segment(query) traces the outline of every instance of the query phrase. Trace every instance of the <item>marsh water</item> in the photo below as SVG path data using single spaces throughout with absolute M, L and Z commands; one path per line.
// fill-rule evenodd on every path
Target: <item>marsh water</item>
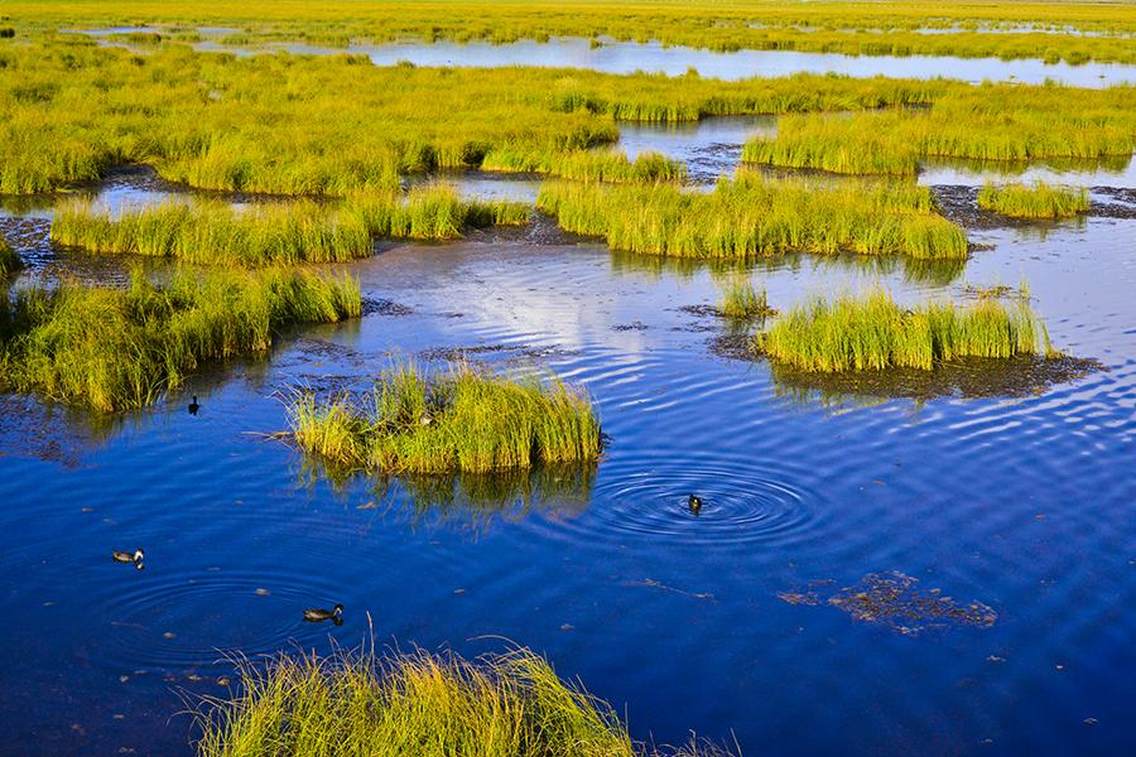
M 1114 753 L 1131 748 L 1136 585 L 1136 536 L 1133 532 L 1136 371 L 1134 221 L 1093 218 L 1067 224 L 970 231 L 983 246 L 960 272 L 928 276 L 902 265 L 809 257 L 777 258 L 750 270 L 779 309 L 817 293 L 865 288 L 880 279 L 904 301 L 934 295 L 968 296 L 968 286 L 1027 281 L 1057 345 L 1073 355 L 1098 358 L 1107 370 L 1014 397 L 898 399 L 874 386 L 863 393 L 821 394 L 775 376 L 766 362 L 725 357 L 714 345 L 730 328 L 700 307 L 717 302 L 715 273 L 701 264 L 676 265 L 567 239 L 538 243 L 526 232 L 482 236 L 450 245 L 401 245 L 351 267 L 371 305 L 363 320 L 289 333 L 272 355 L 203 374 L 155 408 L 110 424 L 25 397 L 0 397 L 0 636 L 7 654 L 0 686 L 0 739 L 20 753 L 184 753 L 193 728 L 183 698 L 226 694 L 234 672 L 225 655 L 376 643 L 454 648 L 472 656 L 514 642 L 529 645 L 627 714 L 636 738 L 681 742 L 688 732 L 740 742 L 747 753 Z M 557 374 L 589 390 L 611 442 L 596 469 L 543 471 L 517 480 L 379 481 L 364 478 L 330 481 L 285 444 L 261 436 L 287 427 L 281 395 L 296 385 L 361 389 L 379 372 L 406 359 L 437 367 L 458 357 L 514 374 Z M 861 582 L 874 573 L 906 587 L 896 605 L 853 614 L 840 596 L 879 595 Z M 947 597 L 964 609 L 974 600 L 995 614 L 992 624 L 906 600 Z M 348 609 L 341 627 L 302 623 L 301 609 L 339 601 Z M 55 250 L 24 278 L 85 266 L 86 259 Z M 145 571 L 113 563 L 108 552 L 145 548 Z M 690 492 L 706 501 L 698 517 L 685 507 Z M 199 415 L 185 411 L 191 393 L 199 396 Z
M 1096 88 L 1136 82 L 1136 65 L 1116 63 L 1047 63 L 1039 58 L 1011 60 L 922 55 L 900 56 L 854 55 L 783 50 L 744 50 L 723 52 L 650 42 L 599 40 L 599 45 L 583 38 L 557 38 L 544 42 L 525 40 L 501 44 L 484 42 L 406 41 L 381 44 L 353 43 L 343 47 L 328 47 L 306 43 L 271 42 L 255 46 L 235 46 L 224 43 L 224 34 L 233 30 L 201 28 L 203 40 L 192 44 L 198 52 L 226 52 L 242 55 L 283 51 L 304 55 L 353 54 L 367 55 L 375 65 L 388 66 L 406 62 L 421 66 L 499 67 L 526 66 L 587 69 L 616 74 L 641 72 L 681 75 L 693 70 L 704 77 L 728 80 L 789 75 L 798 73 L 837 74 L 855 77 L 896 76 L 923 79 L 946 78 L 978 83 L 984 81 L 1012 81 L 1038 85 L 1050 80 L 1074 86 Z M 109 44 L 131 46 L 130 42 L 107 35 L 163 30 L 158 27 L 117 27 L 82 31 Z
M 1136 220 L 1095 215 L 1059 224 L 979 224 L 967 231 L 977 248 L 965 266 L 944 267 L 852 257 L 783 256 L 745 268 L 779 310 L 815 296 L 885 285 L 901 300 L 973 297 L 973 288 L 1024 282 L 1057 347 L 1102 366 L 1076 379 L 982 388 L 983 375 L 952 394 L 870 380 L 838 388 L 812 386 L 736 352 L 737 330 L 713 314 L 722 270 L 620 253 L 557 232 L 539 218 L 532 229 L 476 234 L 459 244 L 398 244 L 345 269 L 360 279 L 368 307 L 360 321 L 290 331 L 270 355 L 219 366 L 144 413 L 108 420 L 17 395 L 0 395 L 0 638 L 0 752 L 188 754 L 194 725 L 187 705 L 235 687 L 233 656 L 362 644 L 455 649 L 469 656 L 527 644 L 627 715 L 634 737 L 660 743 L 685 741 L 690 730 L 755 754 L 1118 754 L 1136 750 L 1129 709 L 1136 698 L 1136 476 Z M 609 443 L 598 466 L 508 477 L 413 480 L 329 477 L 271 434 L 287 427 L 283 398 L 293 387 L 362 390 L 383 370 L 410 361 L 439 370 L 455 359 L 515 375 L 558 375 L 587 389 L 598 407 Z M 791 53 L 720 54 L 608 45 L 591 51 L 586 40 L 572 46 L 525 44 L 463 48 L 463 64 L 545 63 L 622 70 L 698 70 L 726 78 L 786 72 L 772 67 L 812 58 Z M 673 129 L 621 126 L 621 150 L 658 149 L 687 163 L 694 184 L 734 170 L 746 136 L 776 128 L 770 119 L 721 119 Z M 0 229 L 31 265 L 15 285 L 70 275 L 117 282 L 133 261 L 58 250 L 45 240 L 54 198 L 2 203 Z M 1096 165 L 1038 167 L 927 165 L 921 182 L 972 186 L 1009 173 L 1104 187 L 1136 187 L 1128 160 Z M 129 171 L 85 192 L 113 210 L 186 196 L 145 172 Z M 469 195 L 532 201 L 538 181 L 474 174 L 456 178 Z M 452 45 L 385 49 L 390 60 L 443 63 Z M 339 602 L 347 608 L 342 626 L 303 623 L 302 609 Z M 857 58 L 887 74 L 918 75 L 920 59 Z M 146 549 L 145 570 L 112 562 L 111 549 Z M 705 501 L 697 517 L 685 505 L 692 492 Z M 948 59 L 951 76 L 971 76 Z

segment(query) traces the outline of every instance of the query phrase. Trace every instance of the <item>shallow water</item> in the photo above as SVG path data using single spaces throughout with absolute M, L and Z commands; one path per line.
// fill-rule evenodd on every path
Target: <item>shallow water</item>
M 1127 64 L 1091 63 L 1075 66 L 1064 63 L 1047 64 L 1037 59 L 1003 61 L 996 58 L 964 58 L 945 56 L 854 56 L 831 53 L 750 50 L 722 52 L 650 43 L 608 41 L 594 49 L 587 39 L 563 38 L 544 43 L 527 40 L 507 44 L 439 42 L 435 43 L 407 42 L 378 45 L 358 45 L 337 49 L 301 44 L 268 45 L 266 49 L 283 49 L 302 54 L 340 54 L 346 52 L 368 55 L 376 65 L 393 65 L 404 60 L 422 66 L 500 67 L 511 66 L 574 67 L 624 75 L 637 71 L 682 75 L 692 67 L 703 77 L 734 80 L 760 76 L 783 76 L 796 73 L 836 73 L 855 77 L 898 76 L 924 79 L 942 77 L 974 82 L 1010 80 L 1036 84 L 1049 79 L 1081 87 L 1100 87 L 1136 81 L 1136 66 Z M 209 49 L 222 49 L 211 42 Z
M 190 726 L 177 692 L 221 694 L 225 652 L 260 653 L 362 642 L 372 621 L 378 643 L 449 645 L 468 654 L 501 649 L 500 636 L 530 645 L 628 714 L 636 737 L 680 742 L 690 729 L 719 740 L 735 735 L 747 753 L 1123 753 L 1136 747 L 1127 712 L 1135 695 L 1136 569 L 1132 459 L 1136 437 L 1136 332 L 1133 328 L 1136 222 L 1093 218 L 1077 223 L 971 232 L 992 249 L 975 253 L 961 277 L 914 278 L 902 267 L 800 256 L 757 265 L 772 304 L 784 308 L 812 294 L 886 283 L 903 300 L 1025 278 L 1059 348 L 1100 359 L 1110 370 L 1024 398 L 902 400 L 856 396 L 835 401 L 778 384 L 766 363 L 717 357 L 710 345 L 724 324 L 680 308 L 715 303 L 718 292 L 707 267 L 610 253 L 598 245 L 541 246 L 489 236 L 453 245 L 404 245 L 351 267 L 369 298 L 388 302 L 358 322 L 295 332 L 265 361 L 249 360 L 200 377 L 166 404 L 108 426 L 19 397 L 0 397 L 0 605 L 6 662 L 0 685 L 0 740 L 19 753 L 185 752 Z M 555 372 L 591 392 L 612 442 L 596 471 L 523 482 L 458 481 L 471 505 L 436 506 L 438 487 L 349 481 L 337 491 L 283 444 L 255 436 L 286 425 L 278 392 L 296 384 L 358 387 L 393 362 L 452 354 L 461 347 L 469 358 L 506 372 Z M 825 603 L 873 572 L 917 578 L 920 595 L 981 602 L 997 614 L 992 625 L 937 620 L 911 635 Z M 348 608 L 343 627 L 303 624 L 301 609 L 340 601 Z M 112 563 L 110 549 L 146 548 L 146 570 Z M 698 518 L 684 507 L 691 491 L 706 500 Z M 201 396 L 198 417 L 184 411 L 191 391 Z M 512 502 L 496 514 L 483 500 Z
M 1028 183 L 1041 182 L 1088 187 L 1131 188 L 1136 187 L 1136 159 L 1119 156 L 1102 161 L 1058 161 L 1051 164 L 1039 163 L 939 161 L 926 163 L 921 168 L 918 180 L 923 185 L 981 186 L 987 183 L 1023 182 Z

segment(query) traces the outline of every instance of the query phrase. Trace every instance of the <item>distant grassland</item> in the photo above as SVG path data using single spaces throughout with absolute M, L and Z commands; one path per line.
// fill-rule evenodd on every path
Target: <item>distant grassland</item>
M 1050 159 L 1099 159 L 1111 156 L 1130 156 L 1136 148 L 1136 87 L 1117 87 L 1093 92 L 1083 91 L 1073 98 L 1064 87 L 985 85 L 968 89 L 956 89 L 935 100 L 928 109 L 898 109 L 833 116 L 799 115 L 781 117 L 776 136 L 750 140 L 744 147 L 742 160 L 748 163 L 823 170 L 837 173 L 915 175 L 922 160 L 933 158 L 1017 162 Z
M 872 108 L 929 103 L 957 85 L 940 82 L 807 76 L 728 83 L 694 77 L 619 76 L 574 70 L 522 69 L 472 70 L 374 66 L 364 57 L 267 55 L 241 59 L 174 46 L 143 54 L 101 47 L 82 35 L 66 35 L 47 40 L 0 45 L 0 194 L 48 192 L 78 182 L 97 180 L 112 166 L 133 163 L 150 165 L 166 179 L 205 189 L 299 195 L 342 195 L 355 190 L 393 189 L 400 175 L 476 167 L 557 173 L 570 178 L 600 177 L 609 180 L 674 180 L 679 169 L 663 160 L 629 162 L 603 152 L 583 155 L 582 150 L 611 145 L 618 137 L 617 121 L 692 121 L 707 116 Z
M 1111 34 L 1136 32 L 1136 9 L 1125 3 L 984 2 L 930 5 L 916 2 L 793 2 L 789 0 L 728 0 L 724 2 L 665 0 L 599 2 L 595 0 L 478 2 L 437 0 L 378 2 L 347 0 L 315 4 L 299 0 L 259 0 L 238 4 L 206 0 L 123 0 L 113 3 L 84 0 L 7 0 L 4 9 L 21 31 L 38 28 L 155 24 L 167 23 L 191 30 L 196 25 L 240 27 L 224 41 L 238 45 L 270 40 L 299 40 L 331 46 L 345 46 L 352 40 L 386 41 L 404 39 L 505 42 L 566 36 L 660 42 L 721 50 L 753 49 L 834 52 L 859 55 L 953 55 L 969 57 L 1040 58 L 1049 61 L 1136 61 L 1133 40 Z
M 1090 200 L 1087 189 L 1053 186 L 1039 182 L 1031 186 L 1016 184 L 1001 186 L 985 185 L 979 192 L 977 200 L 978 206 L 1010 217 L 1023 218 L 1048 219 L 1071 218 L 1090 209 Z
M 805 371 L 834 372 L 909 368 L 929 370 L 939 363 L 965 357 L 1008 358 L 1020 355 L 1050 356 L 1054 354 L 1044 325 L 1023 300 L 1007 306 L 994 299 L 983 298 L 969 307 L 931 303 L 908 309 L 898 306 L 888 293 L 879 291 L 860 298 L 845 297 L 830 301 L 820 299 L 793 309 L 778 318 L 768 330 L 755 335 L 755 347 L 775 360 Z
M 854 253 L 866 255 L 898 254 L 927 259 L 965 258 L 968 248 L 964 231 L 935 212 L 929 189 L 911 184 L 853 181 L 834 183 L 804 179 L 770 179 L 742 172 L 735 180 L 721 179 L 712 192 L 685 191 L 671 186 L 610 186 L 549 181 L 542 186 L 537 207 L 555 217 L 562 228 L 577 233 L 602 237 L 614 249 L 666 256 L 736 259 L 798 251 L 821 254 Z
M 251 267 L 280 264 L 343 262 L 372 255 L 374 238 L 452 240 L 468 229 L 503 224 L 519 224 L 528 221 L 530 208 L 518 203 L 468 201 L 461 199 L 451 186 L 426 185 L 413 188 L 404 199 L 398 192 L 358 192 L 337 203 L 319 203 L 307 200 L 258 204 L 239 210 L 227 202 L 214 200 L 182 202 L 126 210 L 116 216 L 88 202 L 64 203 L 57 211 L 51 226 L 51 239 L 57 243 L 99 253 L 127 253 L 174 258 L 198 264 L 224 264 Z
M 279 329 L 295 324 L 335 322 L 362 314 L 359 286 L 353 279 L 321 277 L 304 271 L 224 272 L 204 276 L 186 270 L 175 272 L 169 282 L 157 287 L 136 271 L 128 289 L 62 283 L 54 288 L 22 289 L 12 298 L 0 297 L 0 390 L 35 392 L 49 400 L 88 406 L 98 411 L 111 412 L 142 408 L 181 384 L 186 376 L 209 362 L 269 350 Z

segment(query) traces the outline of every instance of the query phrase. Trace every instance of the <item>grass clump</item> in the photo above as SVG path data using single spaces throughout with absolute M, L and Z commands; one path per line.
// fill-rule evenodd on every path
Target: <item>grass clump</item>
M 1086 189 L 1053 186 L 1038 182 L 1031 186 L 1016 184 L 997 186 L 988 183 L 978 191 L 978 207 L 1011 217 L 1033 219 L 1056 219 L 1073 217 L 1090 209 L 1090 200 Z
M 468 201 L 461 199 L 455 189 L 444 185 L 427 185 L 413 189 L 404 197 L 394 193 L 357 193 L 338 203 L 322 203 L 306 200 L 282 203 L 263 203 L 240 209 L 218 200 L 195 200 L 127 210 L 116 216 L 86 200 L 64 204 L 57 211 L 50 232 L 54 242 L 98 253 L 124 253 L 177 258 L 191 263 L 240 265 L 250 267 L 278 264 L 341 262 L 372 255 L 374 237 L 451 240 L 470 228 L 527 222 L 528 208 L 516 203 Z
M 681 183 L 687 176 L 686 166 L 682 162 L 668 158 L 657 152 L 649 151 L 639 154 L 633 162 L 624 153 L 614 150 L 585 150 L 566 153 L 552 153 L 544 155 L 510 151 L 506 149 L 488 154 L 480 167 L 488 171 L 526 172 L 547 174 L 566 179 L 593 182 L 622 183 Z
M 749 278 L 741 276 L 730 277 L 724 284 L 722 301 L 719 309 L 725 317 L 736 320 L 748 320 L 766 317 L 774 312 L 768 303 L 767 293 L 764 289 L 760 291 L 756 290 Z
M 938 363 L 966 357 L 1008 358 L 1020 355 L 1055 356 L 1043 323 L 1023 300 L 1009 307 L 993 299 L 983 299 L 966 308 L 945 304 L 924 304 L 912 309 L 903 309 L 885 292 L 879 291 L 862 298 L 844 297 L 832 302 L 819 299 L 807 305 L 797 307 L 776 321 L 768 331 L 755 336 L 756 347 L 773 359 L 805 371 L 834 372 L 907 368 L 930 370 Z
M 543 184 L 538 200 L 538 208 L 556 217 L 561 228 L 577 233 L 603 237 L 612 248 L 657 255 L 714 258 L 739 258 L 793 252 L 828 254 L 847 252 L 869 255 L 902 254 L 918 258 L 966 258 L 968 248 L 964 230 L 935 213 L 929 189 L 913 185 L 872 182 L 825 183 L 801 179 L 770 179 L 743 173 L 733 180 L 721 179 L 712 193 L 685 191 L 667 185 L 614 187 L 553 182 Z
M 394 757 L 404 755 L 482 757 L 644 757 L 661 753 L 634 743 L 613 707 L 558 677 L 547 661 L 527 649 L 521 649 L 468 661 L 455 654 L 433 655 L 420 651 L 380 657 L 370 652 L 338 652 L 332 656 L 273 657 L 262 670 L 242 664 L 242 691 L 232 700 L 218 703 L 201 717 L 202 735 L 196 747 L 203 757 L 242 757 L 246 755 L 367 755 L 371 757 Z M 721 754 L 694 744 L 686 749 L 666 752 L 674 757 Z
M 290 405 L 291 426 L 296 443 L 305 452 L 342 467 L 392 473 L 484 472 L 531 467 L 535 465 L 595 461 L 601 452 L 600 424 L 587 397 L 557 381 L 546 387 L 535 381 L 517 381 L 482 374 L 464 366 L 431 380 L 414 367 L 405 367 L 379 378 L 370 396 L 360 400 L 344 394 L 321 402 L 312 392 L 300 392 Z
M 362 314 L 359 285 L 350 278 L 333 279 L 302 271 L 269 270 L 261 272 L 217 272 L 202 276 L 178 270 L 166 284 L 157 286 L 136 270 L 127 289 L 87 286 L 64 282 L 54 289 L 36 288 L 18 291 L 12 301 L 0 300 L 0 385 L 9 390 L 35 392 L 50 400 L 85 405 L 99 411 L 112 412 L 140 408 L 181 385 L 187 375 L 209 362 L 270 349 L 277 331 L 294 324 L 335 322 Z
M 7 276 L 21 269 L 23 265 L 21 258 L 4 239 L 0 236 L 0 277 Z

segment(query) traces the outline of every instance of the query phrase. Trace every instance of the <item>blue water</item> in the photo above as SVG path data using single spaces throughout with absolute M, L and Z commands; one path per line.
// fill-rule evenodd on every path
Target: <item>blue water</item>
M 379 643 L 453 648 L 470 655 L 504 648 L 502 638 L 531 646 L 627 714 L 636 738 L 683 742 L 691 729 L 716 740 L 737 739 L 747 754 L 1117 754 L 1136 749 L 1129 708 L 1136 697 L 1136 479 L 1131 472 L 1136 434 L 1135 221 L 1091 218 L 1078 223 L 970 232 L 985 245 L 952 280 L 914 277 L 903 268 L 803 257 L 760 264 L 752 272 L 779 309 L 816 294 L 863 288 L 881 280 L 904 302 L 938 295 L 965 298 L 967 286 L 1028 281 L 1057 347 L 1099 360 L 1109 369 L 1023 398 L 905 400 L 853 395 L 840 400 L 797 392 L 776 382 L 767 363 L 719 357 L 710 346 L 724 325 L 679 308 L 716 302 L 719 295 L 710 269 L 609 252 L 596 244 L 550 246 L 490 236 L 450 245 L 404 245 L 352 266 L 368 297 L 396 302 L 414 311 L 290 333 L 268 359 L 243 361 L 194 378 L 186 391 L 145 412 L 109 425 L 23 397 L 0 396 L 0 646 L 0 743 L 13 753 L 184 753 L 193 729 L 182 698 L 226 693 L 227 655 L 359 644 L 373 633 Z M 430 366 L 456 347 L 494 370 L 518 374 L 553 372 L 589 390 L 611 443 L 597 469 L 534 484 L 526 503 L 519 483 L 504 509 L 415 499 L 399 481 L 384 487 L 360 478 L 334 486 L 283 443 L 258 436 L 287 425 L 280 394 L 296 385 L 360 387 L 385 367 L 411 358 Z M 992 627 L 934 623 L 914 635 L 853 617 L 823 600 L 879 571 L 900 571 L 964 604 L 977 599 L 998 613 Z M 345 604 L 343 626 L 304 624 L 302 608 Z M 108 552 L 140 546 L 147 552 L 144 571 L 111 562 Z M 821 598 L 816 606 L 786 603 L 778 594 L 812 591 Z M 706 501 L 697 518 L 684 505 L 691 491 Z M 47 277 L 70 263 L 66 258 L 37 268 Z M 203 406 L 195 418 L 184 409 L 192 392 Z

